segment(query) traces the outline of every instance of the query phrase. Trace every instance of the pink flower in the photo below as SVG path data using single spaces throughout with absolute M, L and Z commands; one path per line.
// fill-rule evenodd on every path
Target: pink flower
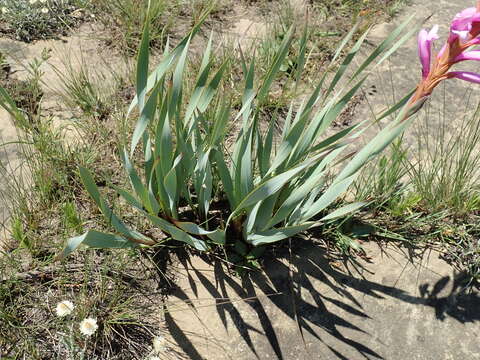
M 446 79 L 454 78 L 466 81 L 480 84 L 480 74 L 472 72 L 460 71 L 450 71 L 451 67 L 457 63 L 468 60 L 480 61 L 480 50 L 470 50 L 475 45 L 480 45 L 480 0 L 477 0 L 477 6 L 466 9 L 457 14 L 451 22 L 449 39 L 441 49 L 432 65 L 432 44 L 434 40 L 438 39 L 438 26 L 435 26 L 429 31 L 422 29 L 419 34 L 418 39 L 418 51 L 422 67 L 422 79 L 419 83 L 416 91 L 409 102 L 412 106 L 421 100 L 427 98 L 439 83 Z
M 456 39 L 460 39 L 460 43 L 464 43 L 469 40 L 473 37 L 471 33 L 473 28 L 475 24 L 480 23 L 480 12 L 478 12 L 476 8 L 472 7 L 464 10 L 455 16 L 451 24 L 451 33 L 448 42 L 453 43 Z
M 426 78 L 430 72 L 432 43 L 433 41 L 438 39 L 438 25 L 436 25 L 428 32 L 424 29 L 421 30 L 418 37 L 418 51 L 421 63 L 422 63 L 422 72 L 423 78 Z

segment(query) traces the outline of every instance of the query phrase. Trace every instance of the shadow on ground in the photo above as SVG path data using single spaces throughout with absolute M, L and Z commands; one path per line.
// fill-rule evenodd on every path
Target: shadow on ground
M 472 359 L 480 357 L 477 344 L 480 315 L 480 297 L 478 292 L 465 289 L 463 275 L 456 273 L 433 252 L 420 254 L 392 247 L 382 248 L 374 244 L 366 244 L 368 259 L 353 263 L 334 262 L 327 260 L 325 249 L 306 243 L 293 251 L 266 261 L 263 273 L 255 273 L 242 280 L 226 272 L 220 262 L 211 265 L 197 257 L 186 259 L 178 269 L 178 285 L 167 302 L 165 320 L 171 334 L 173 346 L 178 346 L 192 359 L 404 359 Z

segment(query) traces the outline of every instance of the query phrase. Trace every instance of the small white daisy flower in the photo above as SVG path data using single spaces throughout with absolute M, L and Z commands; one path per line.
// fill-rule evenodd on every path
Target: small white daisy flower
M 43 14 L 45 14 L 49 12 L 48 8 L 44 7 L 40 10 Z
M 3 14 L 5 14 L 9 12 L 8 8 L 6 8 L 5 6 L 1 8 L 2 15 Z
M 29 0 L 29 3 L 32 5 L 36 4 L 38 0 Z
M 66 300 L 59 302 L 56 307 L 56 312 L 57 316 L 62 317 L 66 316 L 71 314 L 74 308 L 73 302 Z
M 82 320 L 80 324 L 80 331 L 83 335 L 88 336 L 89 336 L 93 335 L 98 328 L 97 322 L 96 319 L 92 318 L 87 318 L 83 320 Z
M 153 349 L 156 354 L 164 352 L 166 349 L 166 339 L 162 336 L 156 336 L 153 340 Z

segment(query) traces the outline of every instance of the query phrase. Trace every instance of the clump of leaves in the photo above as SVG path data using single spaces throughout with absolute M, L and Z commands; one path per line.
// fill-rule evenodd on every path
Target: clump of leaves
M 121 155 L 133 192 L 115 187 L 119 195 L 150 221 L 173 239 L 187 244 L 200 251 L 210 251 L 216 245 L 224 246 L 235 254 L 230 260 L 255 259 L 258 246 L 274 243 L 359 209 L 364 203 L 347 204 L 333 211 L 328 210 L 356 178 L 360 168 L 390 143 L 409 123 L 402 114 L 355 156 L 344 152 L 360 130 L 358 124 L 326 138 L 324 132 L 342 111 L 364 82 L 363 70 L 385 51 L 402 43 L 401 28 L 386 39 L 349 79 L 350 89 L 344 92 L 334 90 L 366 38 L 366 34 L 359 39 L 327 87 L 325 73 L 314 92 L 293 116 L 293 104 L 285 120 L 282 135 L 274 140 L 274 120 L 269 123 L 266 132 L 261 129 L 259 117 L 261 106 L 267 98 L 276 77 L 285 61 L 293 40 L 293 28 L 285 37 L 265 78 L 255 80 L 255 62 L 242 62 L 245 84 L 240 110 L 232 108 L 233 99 L 224 98 L 219 90 L 226 64 L 212 72 L 211 41 L 207 45 L 194 89 L 190 96 L 184 96 L 183 80 L 190 42 L 199 25 L 171 51 L 167 51 L 158 67 L 149 75 L 149 24 L 145 28 L 137 65 L 137 95 L 129 109 L 138 108 L 139 116 L 129 151 L 121 148 Z M 109 234 L 91 230 L 81 236 L 70 239 L 63 255 L 68 254 L 82 243 L 94 247 L 112 247 L 117 248 L 154 245 L 158 241 L 131 229 L 117 217 L 103 198 L 88 170 L 81 167 L 80 174 L 88 191 L 115 230 Z M 224 142 L 231 121 L 243 124 L 231 151 L 225 149 Z M 214 194 L 218 194 L 228 205 L 225 214 L 211 213 L 211 206 L 215 201 Z M 137 168 L 131 158 L 141 143 L 143 151 L 143 169 Z M 354 27 L 337 51 L 334 62 L 355 32 Z M 345 162 L 343 170 L 329 182 L 334 167 Z M 182 204 L 186 204 L 191 214 L 187 219 L 182 212 Z M 303 70 L 297 66 L 292 77 Z M 382 56 L 380 63 L 388 56 Z
M 86 7 L 87 0 L 0 0 L 0 32 L 8 35 L 18 40 L 26 42 L 31 42 L 35 40 L 55 38 L 62 35 L 66 35 L 69 29 L 79 23 L 83 20 L 83 14 L 80 10 Z

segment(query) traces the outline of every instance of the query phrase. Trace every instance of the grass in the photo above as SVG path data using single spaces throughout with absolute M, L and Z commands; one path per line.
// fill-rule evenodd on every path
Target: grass
M 31 42 L 36 40 L 57 38 L 68 34 L 71 29 L 89 17 L 83 11 L 89 1 L 83 0 L 0 0 L 0 32 L 20 41 Z
M 157 325 L 159 313 L 158 306 L 154 299 L 160 299 L 162 295 L 151 291 L 156 282 L 155 267 L 139 254 L 126 254 L 121 258 L 112 254 L 84 254 L 62 267 L 36 266 L 36 271 L 25 271 L 25 264 L 19 263 L 17 259 L 28 259 L 28 254 L 19 249 L 9 255 L 2 257 L 0 285 L 0 347 L 2 356 L 11 356 L 38 359 L 48 358 L 52 355 L 78 359 L 128 359 L 149 354 L 154 336 L 160 335 Z M 93 337 L 85 338 L 79 331 L 79 322 L 86 317 L 96 318 L 100 330 Z M 64 300 L 71 300 L 75 306 L 73 314 L 64 318 L 56 317 L 55 310 L 56 304 Z M 147 298 L 141 294 L 147 292 L 151 295 Z M 152 273 L 152 276 L 145 276 L 146 271 Z
M 150 46 L 154 49 L 162 49 L 168 37 L 175 37 L 179 33 L 183 33 L 198 21 L 202 13 L 209 9 L 212 17 L 225 11 L 231 4 L 231 0 L 197 0 L 193 1 L 173 0 L 153 0 L 150 5 L 149 16 L 152 26 L 150 37 Z M 109 32 L 105 40 L 108 45 L 113 46 L 123 53 L 131 55 L 136 53 L 141 40 L 143 25 L 147 17 L 147 0 L 98 0 L 90 8 L 97 18 Z
M 89 67 L 86 59 L 80 67 L 68 67 L 60 76 L 63 85 L 62 100 L 66 106 L 76 108 L 80 115 L 73 129 L 74 143 L 65 142 L 65 129 L 52 126 L 53 120 L 43 113 L 40 64 L 31 63 L 30 78 L 21 83 L 10 81 L 14 75 L 3 72 L 11 84 L 9 90 L 30 120 L 25 124 L 18 124 L 25 177 L 13 176 L 8 166 L 2 164 L 2 176 L 9 179 L 11 226 L 9 249 L 0 259 L 0 357 L 33 359 L 52 358 L 52 352 L 63 357 L 110 359 L 146 358 L 152 351 L 151 340 L 163 331 L 158 325 L 159 308 L 165 291 L 165 272 L 169 272 L 166 260 L 153 261 L 157 250 L 171 252 L 170 248 L 154 249 L 150 252 L 129 252 L 99 251 L 79 252 L 60 265 L 51 260 L 63 245 L 64 239 L 89 229 L 107 229 L 107 225 L 81 184 L 77 168 L 81 165 L 100 170 L 94 179 L 102 194 L 109 200 L 126 223 L 151 236 L 161 236 L 158 230 L 139 218 L 118 198 L 108 185 L 127 186 L 115 144 L 124 140 L 124 134 L 132 131 L 133 121 L 126 117 L 126 109 L 132 98 L 132 80 L 130 74 L 105 74 Z M 347 256 L 362 252 L 358 239 L 393 239 L 421 246 L 434 246 L 443 249 L 445 258 L 470 275 L 472 285 L 480 279 L 477 173 L 478 113 L 464 118 L 456 132 L 440 127 L 433 143 L 427 135 L 426 126 L 433 115 L 426 110 L 424 121 L 418 125 L 422 138 L 416 150 L 399 141 L 365 172 L 363 180 L 357 183 L 357 196 L 370 202 L 369 209 L 360 216 L 340 220 L 321 230 L 330 244 Z M 260 112 L 263 119 L 276 118 L 280 124 L 288 110 L 287 103 L 309 86 L 316 73 L 316 60 L 331 58 L 332 45 L 344 30 L 342 22 L 352 17 L 370 17 L 364 25 L 371 24 L 374 15 L 364 14 L 368 6 L 353 1 L 331 2 L 313 1 L 314 5 L 328 9 L 324 19 L 340 18 L 339 22 L 321 29 L 312 24 L 309 29 L 313 36 L 307 47 L 306 71 L 301 74 L 301 82 L 287 81 L 301 46 L 293 47 L 277 84 L 279 94 L 266 99 Z M 136 51 L 141 35 L 141 25 L 146 13 L 138 0 L 100 1 L 97 7 L 90 9 L 111 35 L 112 45 L 118 44 L 127 55 Z M 179 27 L 189 27 L 206 7 L 213 7 L 216 12 L 206 24 L 214 29 L 215 18 L 232 7 L 231 2 L 198 1 L 186 10 L 181 9 L 178 2 L 157 1 L 154 8 L 153 21 L 156 26 L 150 44 L 157 51 L 162 50 L 167 37 Z M 280 21 L 268 31 L 257 47 L 259 77 L 263 77 L 295 14 L 283 3 L 276 3 Z M 213 67 L 227 61 L 226 79 L 221 89 L 226 97 L 234 98 L 239 94 L 240 55 L 237 48 L 219 48 Z M 86 316 L 96 317 L 101 329 L 87 341 L 78 333 L 78 322 Z M 374 2 L 367 2 L 372 13 L 391 17 L 401 2 Z M 54 309 L 57 301 L 72 300 L 77 310 L 72 318 L 57 318 Z M 199 61 L 191 63 L 186 72 L 187 89 L 192 88 L 200 65 Z M 56 36 L 40 27 L 23 40 Z M 8 68 L 7 58 L 0 60 L 3 70 Z M 272 2 L 263 2 L 264 9 L 271 9 Z M 252 51 L 244 49 L 244 57 L 248 60 Z M 296 39 L 301 37 L 303 28 L 299 27 Z
M 480 149 L 480 109 L 478 105 L 473 112 L 459 116 L 454 125 L 449 123 L 445 115 L 438 119 L 439 126 L 433 129 L 427 128 L 435 116 L 427 111 L 423 121 L 418 123 L 417 142 L 413 155 L 412 160 L 407 163 L 408 174 L 415 190 L 422 198 L 421 205 L 434 211 L 447 209 L 455 215 L 459 216 L 480 210 L 480 174 L 479 169 L 480 159 L 477 155 Z M 466 108 L 472 107 L 467 104 Z

